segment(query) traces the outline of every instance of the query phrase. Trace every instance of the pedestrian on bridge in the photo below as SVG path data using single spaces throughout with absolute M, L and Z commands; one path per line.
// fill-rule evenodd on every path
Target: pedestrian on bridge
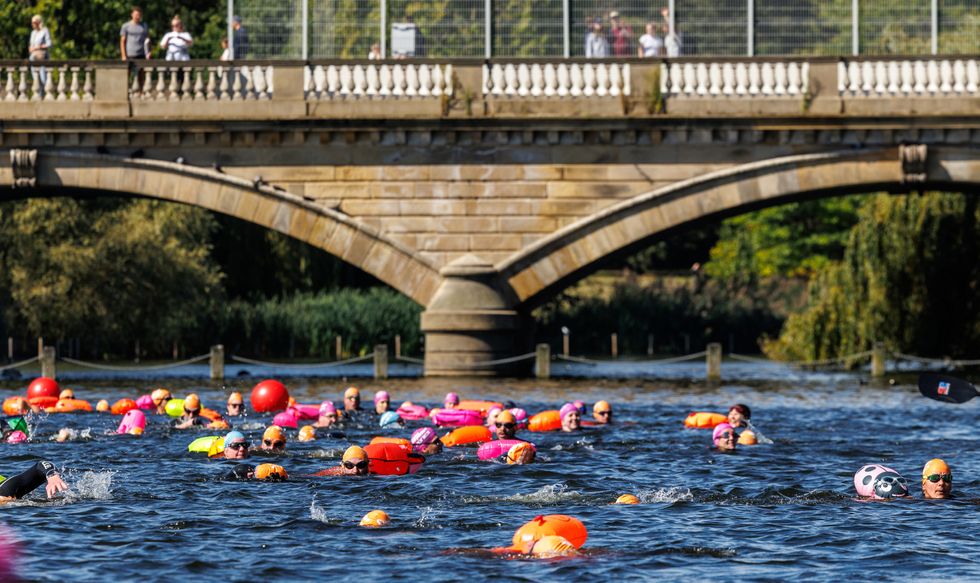
M 121 59 L 124 61 L 138 59 L 148 59 L 151 57 L 150 44 L 150 39 L 147 25 L 142 22 L 142 11 L 140 7 L 134 6 L 131 12 L 131 20 L 122 25 L 120 32 L 120 43 Z
M 165 34 L 160 43 L 160 47 L 166 51 L 165 59 L 168 61 L 190 61 L 189 51 L 193 44 L 193 40 L 191 34 L 185 31 L 179 15 L 174 15 L 172 22 L 172 31 Z
M 42 17 L 39 15 L 34 15 L 31 20 L 32 31 L 29 40 L 29 61 L 43 61 L 49 59 L 49 50 L 52 44 L 51 37 L 48 28 L 43 25 Z M 32 67 L 32 76 L 38 79 L 41 90 L 43 92 L 47 77 L 47 72 L 45 67 Z
M 585 56 L 588 58 L 604 58 L 609 56 L 609 46 L 602 29 L 602 24 L 601 19 L 597 17 L 593 22 L 591 30 L 586 38 L 585 45 Z

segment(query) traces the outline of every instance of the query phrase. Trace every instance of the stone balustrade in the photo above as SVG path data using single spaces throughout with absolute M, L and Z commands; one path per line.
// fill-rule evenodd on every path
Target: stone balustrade
M 596 63 L 561 62 L 557 63 L 495 63 L 483 66 L 483 94 L 498 97 L 613 97 L 631 94 L 631 67 L 629 63 Z
M 420 98 L 452 95 L 454 87 L 452 65 L 404 63 L 395 65 L 367 63 L 369 64 L 311 65 L 304 68 L 304 93 L 308 101 L 359 98 Z
M 0 68 L 0 100 L 17 102 L 34 101 L 91 101 L 94 97 L 94 72 L 96 68 L 92 65 L 80 66 L 45 62 L 43 66 L 9 65 Z
M 904 60 L 876 61 L 871 60 L 839 61 L 838 66 L 838 91 L 841 96 L 852 97 L 936 96 L 959 96 L 976 95 L 980 86 L 980 68 L 976 59 L 934 59 L 918 60 L 902 59 Z
M 793 97 L 808 93 L 809 63 L 797 61 L 734 62 L 679 62 L 665 63 L 660 66 L 660 87 L 662 95 L 669 96 L 717 98 Z
M 273 81 L 274 65 L 199 65 L 191 61 L 178 63 L 172 61 L 138 65 L 131 76 L 130 99 L 138 101 L 213 101 L 268 100 L 273 96 Z

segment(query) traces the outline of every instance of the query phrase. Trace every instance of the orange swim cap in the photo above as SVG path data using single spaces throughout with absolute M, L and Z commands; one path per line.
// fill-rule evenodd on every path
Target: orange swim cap
M 243 398 L 240 392 L 233 392 L 228 396 L 227 404 L 243 404 Z
M 497 414 L 496 421 L 498 423 L 504 424 L 505 423 L 516 423 L 516 419 L 513 413 L 508 410 L 504 410 Z
M 151 393 L 151 399 L 155 405 L 159 406 L 164 400 L 171 398 L 171 393 L 166 389 L 162 388 L 158 388 Z
M 738 442 L 739 445 L 757 445 L 757 440 L 756 436 L 753 432 L 749 430 L 745 430 L 739 437 Z
M 184 400 L 183 407 L 185 412 L 199 410 L 201 407 L 201 403 L 199 398 L 197 394 L 192 393 L 187 396 Z
M 72 389 L 66 389 L 62 390 L 59 396 L 59 400 L 70 399 L 74 399 L 74 394 Z
M 312 441 L 316 439 L 316 431 L 314 427 L 310 425 L 306 425 L 301 428 L 298 435 L 298 441 L 303 442 Z
M 953 475 L 949 467 L 944 460 L 937 458 L 928 461 L 925 465 L 922 472 L 922 480 L 925 481 L 929 475 L 947 473 Z
M 267 440 L 272 441 L 281 441 L 285 442 L 286 440 L 285 436 L 281 427 L 277 425 L 271 425 L 264 431 L 263 436 L 263 441 Z
M 562 536 L 556 535 L 546 535 L 532 543 L 527 553 L 540 558 L 549 558 L 567 556 L 573 556 L 578 554 L 576 547 Z
M 281 465 L 266 463 L 256 467 L 254 475 L 256 480 L 267 480 L 278 481 L 288 479 L 288 474 Z
M 635 495 L 631 494 L 623 494 L 616 499 L 615 504 L 639 504 L 640 500 Z
M 360 521 L 360 526 L 373 528 L 387 526 L 390 522 L 390 517 L 382 510 L 374 510 L 367 513 Z
M 351 446 L 344 452 L 342 461 L 346 462 L 350 461 L 350 462 L 367 460 L 368 456 L 365 450 L 358 446 Z
M 536 452 L 534 447 L 529 443 L 519 443 L 511 447 L 507 454 L 507 464 L 528 464 L 534 461 Z
M 110 406 L 107 400 L 103 399 L 98 402 L 96 406 L 96 411 L 102 413 L 109 412 Z
M 360 390 L 355 387 L 351 386 L 346 389 L 344 393 L 344 397 L 346 398 L 354 396 L 359 396 L 359 391 Z
M 601 400 L 594 404 L 593 411 L 595 413 L 609 411 L 611 411 L 611 406 L 607 401 Z

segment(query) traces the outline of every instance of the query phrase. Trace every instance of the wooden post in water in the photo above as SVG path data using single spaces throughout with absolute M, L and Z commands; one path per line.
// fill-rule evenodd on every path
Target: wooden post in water
M 14 358 L 14 341 L 13 337 L 8 337 L 7 346 L 7 352 L 8 362 L 13 362 Z
M 135 355 L 134 362 L 139 364 L 140 360 L 140 341 L 137 339 L 135 342 L 134 353 L 135 351 Z
M 387 345 L 383 344 L 375 345 L 374 354 L 374 379 L 388 379 L 388 352 Z
M 225 370 L 224 372 L 225 363 L 224 346 L 219 344 L 211 347 L 210 352 L 210 358 L 209 362 L 210 366 L 210 378 L 213 380 L 223 380 L 225 377 Z
M 342 337 L 338 334 L 335 339 L 335 348 L 336 360 L 343 360 L 342 349 Z
M 647 353 L 647 357 L 652 357 L 654 353 L 654 335 L 652 334 L 648 334 Z
M 546 343 L 541 343 L 536 345 L 535 362 L 535 377 L 545 379 L 550 378 L 550 366 L 551 354 L 550 345 Z
M 43 338 L 44 337 L 38 337 L 37 342 L 37 354 L 39 359 L 43 358 L 44 345 Z
M 55 347 L 51 346 L 41 348 L 41 375 L 52 379 L 56 379 L 56 352 Z
M 568 328 L 563 326 L 561 330 L 563 337 L 563 356 L 567 358 L 569 356 L 570 346 L 569 338 L 570 332 Z
M 400 335 L 396 334 L 394 340 L 395 358 L 398 359 L 401 357 L 401 340 Z
M 886 352 L 884 342 L 875 342 L 872 349 L 871 362 L 871 377 L 883 377 L 886 373 Z
M 611 333 L 610 342 L 611 340 L 611 355 L 613 359 L 618 358 L 618 333 Z
M 706 351 L 707 381 L 719 381 L 721 378 L 722 344 L 715 342 L 707 344 Z

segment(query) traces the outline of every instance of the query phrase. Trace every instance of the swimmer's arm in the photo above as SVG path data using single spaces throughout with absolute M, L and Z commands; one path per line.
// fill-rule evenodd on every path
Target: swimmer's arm
M 48 498 L 52 498 L 56 494 L 60 492 L 64 492 L 69 489 L 68 485 L 62 479 L 59 474 L 55 473 L 47 476 L 45 489 Z

